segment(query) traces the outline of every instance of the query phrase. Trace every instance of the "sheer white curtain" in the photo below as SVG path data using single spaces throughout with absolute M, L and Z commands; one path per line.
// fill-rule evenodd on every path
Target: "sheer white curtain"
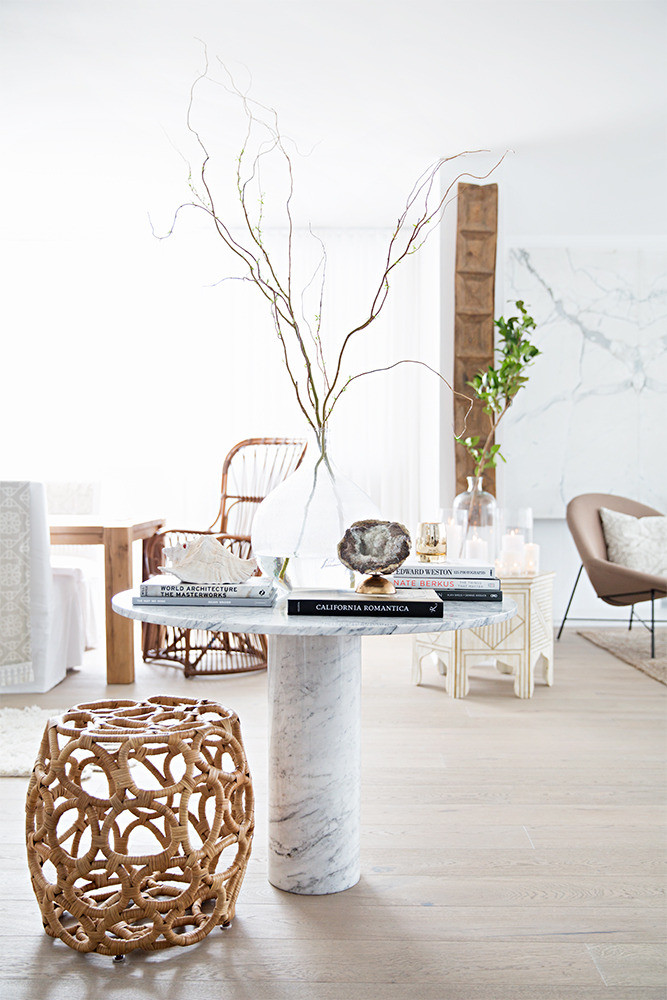
M 20 240 L 7 247 L 8 293 L 1 308 L 13 339 L 6 345 L 0 420 L 5 429 L 1 477 L 101 482 L 103 509 L 117 516 L 165 515 L 172 525 L 205 526 L 215 517 L 222 459 L 233 443 L 250 436 L 307 435 L 307 425 L 296 404 L 264 300 L 249 283 L 216 280 L 229 267 L 221 246 L 204 231 L 184 231 L 160 244 L 143 223 L 120 244 L 91 233 L 91 240 Z M 337 465 L 375 498 L 384 516 L 414 526 L 418 520 L 435 516 L 437 505 L 440 382 L 434 375 L 415 365 L 406 365 L 354 381 L 331 418 L 331 448 Z M 413 357 L 438 368 L 439 350 L 438 238 L 434 238 L 396 270 L 381 318 L 353 339 L 343 367 L 346 376 Z M 323 338 L 332 357 L 344 334 L 367 316 L 384 264 L 390 231 L 331 229 L 320 233 L 328 249 L 327 289 L 324 306 Z M 298 233 L 294 245 L 314 257 L 318 248 L 308 233 Z
M 421 365 L 403 364 L 391 370 L 367 375 L 352 382 L 336 406 L 330 422 L 330 445 L 334 463 L 372 496 L 385 518 L 400 520 L 413 528 L 419 520 L 436 518 L 438 507 L 441 381 Z M 290 433 L 311 437 L 306 421 L 298 409 L 264 301 L 249 283 L 229 281 L 216 287 L 220 320 L 215 340 L 224 358 L 217 370 L 220 376 L 221 429 L 238 437 Z M 438 371 L 440 353 L 439 272 L 439 245 L 437 237 L 423 245 L 420 252 L 407 258 L 392 274 L 389 297 L 378 319 L 353 337 L 343 358 L 341 385 L 349 377 L 407 359 L 421 361 Z M 391 231 L 380 229 L 328 229 L 319 233 L 327 252 L 326 277 L 321 338 L 331 375 L 345 334 L 367 318 L 384 269 Z M 294 242 L 295 257 L 305 261 L 301 276 L 306 285 L 319 258 L 320 247 L 308 232 L 297 232 Z M 318 311 L 319 283 L 314 281 L 303 307 L 307 315 Z M 197 447 L 203 467 L 209 447 L 200 437 Z M 189 495 L 186 516 L 195 516 L 195 496 Z
M 373 497 L 385 518 L 400 520 L 413 530 L 419 520 L 436 518 L 438 505 L 440 423 L 439 404 L 441 383 L 437 377 L 419 364 L 402 364 L 392 370 L 370 374 L 351 383 L 331 420 L 332 451 L 337 464 Z M 366 330 L 355 335 L 345 356 L 344 371 L 346 375 L 388 366 L 405 359 L 420 361 L 439 370 L 439 259 L 437 237 L 403 262 L 392 275 L 389 296 L 380 317 Z M 349 230 L 326 233 L 332 259 L 339 263 L 330 268 L 332 290 L 329 303 L 333 328 L 347 331 L 367 314 L 385 261 L 390 232 L 381 230 Z

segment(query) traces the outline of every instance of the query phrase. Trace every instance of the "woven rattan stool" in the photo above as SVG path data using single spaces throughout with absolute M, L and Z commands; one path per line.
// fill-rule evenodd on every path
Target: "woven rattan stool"
M 78 951 L 120 956 L 137 949 L 152 950 L 195 944 L 217 925 L 228 925 L 234 915 L 236 900 L 248 862 L 254 826 L 253 791 L 237 716 L 214 702 L 157 696 L 144 702 L 108 701 L 80 705 L 48 722 L 29 784 L 26 807 L 27 852 L 32 884 L 41 910 L 45 931 Z

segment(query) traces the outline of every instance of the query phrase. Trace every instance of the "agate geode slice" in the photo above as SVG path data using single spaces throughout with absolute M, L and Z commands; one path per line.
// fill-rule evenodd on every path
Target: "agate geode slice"
M 355 522 L 348 528 L 338 546 L 338 556 L 342 563 L 349 568 L 363 574 L 384 574 L 394 572 L 407 558 L 411 549 L 411 538 L 406 528 L 401 523 L 369 519 Z

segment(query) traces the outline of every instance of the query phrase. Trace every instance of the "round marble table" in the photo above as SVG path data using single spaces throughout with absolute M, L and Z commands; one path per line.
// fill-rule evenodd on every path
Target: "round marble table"
M 516 613 L 516 602 L 506 598 L 500 605 L 478 602 L 445 602 L 443 620 L 410 618 L 394 620 L 347 617 L 288 617 L 284 600 L 272 608 L 244 608 L 132 606 L 132 590 L 115 595 L 111 606 L 121 616 L 175 627 L 269 635 L 269 880 L 275 887 L 299 894 L 327 894 L 350 888 L 359 880 L 360 814 L 361 639 L 362 635 L 419 634 L 486 626 L 507 620 Z

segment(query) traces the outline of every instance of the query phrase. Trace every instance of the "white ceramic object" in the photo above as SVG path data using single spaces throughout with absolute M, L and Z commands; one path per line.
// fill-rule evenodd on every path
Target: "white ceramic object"
M 212 535 L 204 535 L 182 546 L 166 547 L 163 552 L 168 561 L 168 565 L 160 567 L 161 571 L 178 577 L 181 581 L 189 583 L 244 583 L 257 571 L 257 562 L 253 559 L 248 560 L 235 556 Z

